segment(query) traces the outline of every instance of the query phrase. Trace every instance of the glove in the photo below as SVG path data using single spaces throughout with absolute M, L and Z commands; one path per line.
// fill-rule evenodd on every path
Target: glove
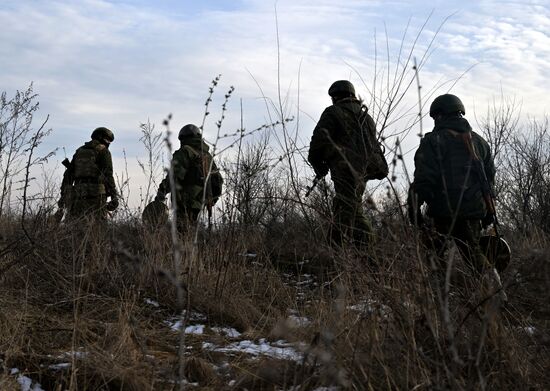
M 323 163 L 322 165 L 318 167 L 314 167 L 314 170 L 317 178 L 322 178 L 326 176 L 328 174 L 329 170 L 328 166 L 327 165 Z
M 488 213 L 482 218 L 481 222 L 482 228 L 485 229 L 489 226 L 495 222 L 495 215 L 492 213 Z
M 119 202 L 117 198 L 113 198 L 107 203 L 106 208 L 109 211 L 113 211 L 117 209 L 119 205 Z

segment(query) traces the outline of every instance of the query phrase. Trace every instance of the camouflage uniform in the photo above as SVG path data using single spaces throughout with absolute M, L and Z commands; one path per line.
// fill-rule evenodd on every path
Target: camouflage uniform
M 112 158 L 107 146 L 97 140 L 91 140 L 78 149 L 74 155 L 71 164 L 72 176 L 73 184 L 70 198 L 69 209 L 69 216 L 72 218 L 78 218 L 86 216 L 102 220 L 106 218 L 108 209 L 107 204 L 107 198 L 111 197 L 112 202 L 116 202 L 117 194 L 113 173 Z
M 308 160 L 319 177 L 323 177 L 330 171 L 336 194 L 333 200 L 333 211 L 334 225 L 331 232 L 332 242 L 341 246 L 346 238 L 350 238 L 356 245 L 368 245 L 372 238 L 373 231 L 370 223 L 363 213 L 362 197 L 366 187 L 366 169 L 365 148 L 362 141 L 361 129 L 357 124 L 365 124 L 370 130 L 375 130 L 375 123 L 362 104 L 353 96 L 334 101 L 333 105 L 325 109 L 313 133 L 310 145 Z
M 473 132 L 467 120 L 459 115 L 439 117 L 435 122 L 435 128 L 423 138 L 415 155 L 415 167 L 414 180 L 409 193 L 409 216 L 416 215 L 421 219 L 418 209 L 423 202 L 428 203 L 427 214 L 433 221 L 433 227 L 438 234 L 432 237 L 432 244 L 441 257 L 445 250 L 447 234 L 453 238 L 462 256 L 472 268 L 481 273 L 489 264 L 479 244 L 482 226 L 481 221 L 488 215 L 481 188 L 481 180 L 474 168 L 471 156 L 462 137 L 471 133 L 471 141 L 482 163 L 491 186 L 494 181 L 495 169 L 488 143 L 479 134 Z
M 212 162 L 212 173 L 219 175 L 218 170 L 209 151 L 209 147 L 202 139 L 200 135 L 180 137 L 181 148 L 174 152 L 172 159 L 173 172 L 176 190 L 177 224 L 179 233 L 185 233 L 190 225 L 195 223 L 198 219 L 199 214 L 204 205 L 203 200 L 205 176 L 209 167 L 210 162 Z M 157 198 L 163 200 L 167 194 L 171 192 L 169 175 L 160 183 Z M 215 202 L 215 199 L 209 202 Z

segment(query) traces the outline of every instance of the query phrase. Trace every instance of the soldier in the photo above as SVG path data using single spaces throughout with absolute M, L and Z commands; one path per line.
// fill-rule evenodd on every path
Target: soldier
M 433 131 L 425 134 L 415 155 L 415 165 L 414 180 L 409 191 L 409 216 L 412 223 L 421 227 L 425 223 L 420 210 L 422 204 L 427 203 L 427 213 L 437 234 L 432 238 L 434 247 L 442 261 L 447 237 L 453 238 L 461 255 L 470 267 L 480 275 L 491 266 L 479 243 L 482 227 L 487 227 L 494 221 L 494 215 L 483 193 L 484 180 L 489 187 L 494 184 L 495 168 L 489 145 L 481 136 L 474 132 L 466 119 L 464 105 L 456 95 L 446 94 L 437 97 L 430 106 L 430 116 L 434 119 L 435 125 Z
M 328 92 L 333 104 L 325 109 L 313 132 L 308 159 L 316 174 L 317 179 L 324 177 L 330 171 L 336 194 L 333 200 L 333 213 L 334 223 L 330 233 L 333 244 L 341 245 L 349 238 L 356 246 L 367 246 L 372 239 L 373 231 L 370 223 L 363 213 L 362 199 L 368 179 L 381 179 L 387 175 L 387 165 L 376 139 L 376 126 L 371 116 L 367 113 L 367 109 L 355 96 L 355 88 L 348 80 L 341 80 L 333 83 Z M 378 172 L 373 173 L 369 163 L 372 154 L 381 157 L 382 173 Z
M 104 127 L 98 127 L 91 134 L 91 141 L 87 142 L 76 151 L 71 162 L 64 162 L 67 168 L 64 175 L 61 192 L 61 197 L 58 203 L 59 208 L 68 208 L 70 218 L 90 217 L 99 220 L 105 220 L 108 211 L 114 211 L 118 206 L 118 198 L 113 173 L 112 160 L 109 148 L 110 143 L 114 141 L 114 135 L 112 131 Z M 109 196 L 111 201 L 106 202 Z
M 185 233 L 189 225 L 195 223 L 198 219 L 199 214 L 203 207 L 207 208 L 210 219 L 212 207 L 221 194 L 223 180 L 214 162 L 208 146 L 202 138 L 200 129 L 191 123 L 181 128 L 178 137 L 181 144 L 180 149 L 174 152 L 172 160 L 172 166 L 176 192 L 175 196 L 177 215 L 177 228 L 180 233 Z M 169 173 L 159 186 L 155 201 L 165 202 L 167 194 L 171 192 Z

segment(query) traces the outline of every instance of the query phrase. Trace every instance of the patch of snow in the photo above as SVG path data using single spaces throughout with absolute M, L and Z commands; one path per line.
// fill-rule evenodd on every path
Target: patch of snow
M 65 369 L 70 368 L 71 364 L 69 363 L 60 363 L 56 364 L 53 364 L 48 366 L 48 368 L 55 370 L 61 370 Z
M 281 359 L 300 361 L 302 360 L 303 355 L 295 349 L 294 349 L 290 343 L 281 340 L 271 344 L 264 339 L 260 339 L 258 343 L 248 340 L 244 340 L 230 344 L 224 347 L 219 347 L 209 343 L 203 343 L 203 349 L 226 353 L 237 352 L 250 354 L 254 356 L 258 356 L 262 355 L 274 358 Z
M 10 373 L 10 375 L 14 375 L 18 373 L 19 373 L 19 369 L 17 368 L 11 368 Z
M 40 383 L 35 383 L 34 385 L 32 379 L 26 376 L 20 375 L 16 379 L 17 381 L 21 387 L 21 391 L 44 391 L 41 386 Z M 12 372 L 14 369 L 17 371 L 14 373 L 18 373 L 19 371 L 17 368 L 12 368 Z
M 185 334 L 195 334 L 199 335 L 204 333 L 204 330 L 205 326 L 200 324 L 196 324 L 198 325 L 192 325 L 186 326 L 185 330 Z M 182 327 L 182 320 L 178 320 L 174 322 L 170 322 L 168 321 L 166 322 L 172 331 L 180 332 Z
M 227 327 L 213 327 L 210 329 L 217 333 L 230 338 L 237 338 L 241 336 L 240 332 L 233 328 Z
M 230 387 L 234 386 L 236 384 L 236 380 L 230 380 L 228 384 Z
M 175 331 L 179 331 L 182 326 L 181 317 L 177 316 L 179 317 L 173 317 L 163 322 L 165 324 L 173 330 Z M 207 320 L 206 316 L 197 312 L 191 311 L 190 310 L 189 317 L 189 321 L 198 322 L 203 322 Z M 184 314 L 185 316 L 186 312 L 184 309 Z
M 74 351 L 70 352 L 66 352 L 61 355 L 60 355 L 56 358 L 61 359 L 71 357 L 77 359 L 83 359 L 87 357 L 89 353 L 84 351 Z
M 531 326 L 526 326 L 528 327 L 524 327 L 524 331 L 531 336 L 533 336 L 536 332 L 537 331 L 535 327 Z
M 17 382 L 19 383 L 21 387 L 21 391 L 30 391 L 31 389 L 32 383 L 32 379 L 29 379 L 31 378 L 25 376 L 19 375 L 17 378 Z
M 185 334 L 189 334 L 202 335 L 204 332 L 205 325 L 191 325 L 186 327 L 185 330 Z
M 160 306 L 158 302 L 154 300 L 147 298 L 145 298 L 144 301 L 145 303 L 154 306 L 152 307 L 156 307 L 158 308 Z

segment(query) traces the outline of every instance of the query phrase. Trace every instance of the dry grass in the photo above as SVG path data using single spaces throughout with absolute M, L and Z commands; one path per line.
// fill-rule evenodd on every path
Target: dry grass
M 196 252 L 191 251 L 192 243 L 184 243 L 183 280 L 191 313 L 187 324 L 204 324 L 204 334 L 187 334 L 184 372 L 190 388 L 208 390 L 227 389 L 278 390 L 300 385 L 300 390 L 312 390 L 321 386 L 337 386 L 343 389 L 544 389 L 550 387 L 550 379 L 545 369 L 550 366 L 549 306 L 550 246 L 545 238 L 517 239 L 514 263 L 504 276 L 511 302 L 496 313 L 487 312 L 484 305 L 478 306 L 477 286 L 462 274 L 463 262 L 457 258 L 449 305 L 450 321 L 444 321 L 434 276 L 408 228 L 388 222 L 384 239 L 367 256 L 352 249 L 330 249 L 297 221 L 285 223 L 286 236 L 273 235 L 279 228 L 240 231 L 232 227 L 222 227 L 201 241 Z M 17 368 L 47 390 L 148 390 L 174 389 L 178 380 L 178 335 L 165 322 L 178 316 L 175 288 L 170 279 L 173 251 L 166 232 L 148 233 L 132 222 L 112 224 L 105 232 L 66 224 L 57 229 L 37 223 L 30 242 L 14 223 L 4 219 L 2 253 L 0 264 L 0 345 L 0 389 L 19 389 L 10 368 Z M 283 339 L 303 353 L 304 359 L 298 361 L 207 349 L 208 343 L 221 347 L 243 340 L 259 341 L 262 337 L 272 342 Z M 234 327 L 242 335 L 234 339 L 212 331 L 215 326 Z M 308 322 L 300 325 L 300 317 L 308 318 Z

